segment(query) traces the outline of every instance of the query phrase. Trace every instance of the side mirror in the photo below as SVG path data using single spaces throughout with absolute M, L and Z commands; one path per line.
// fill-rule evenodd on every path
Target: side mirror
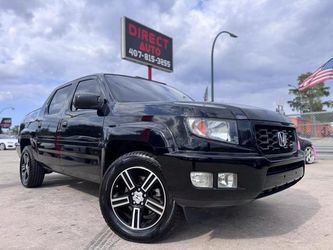
M 75 95 L 73 104 L 76 109 L 94 109 L 98 110 L 102 108 L 105 103 L 105 100 L 99 96 L 98 95 L 88 94 L 79 94 Z

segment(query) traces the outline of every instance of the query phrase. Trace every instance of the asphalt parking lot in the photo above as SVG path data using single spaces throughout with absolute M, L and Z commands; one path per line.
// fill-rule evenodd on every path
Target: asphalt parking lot
M 152 249 L 278 249 L 333 249 L 333 160 L 321 161 L 306 167 L 306 175 L 303 180 L 288 190 L 243 206 L 213 209 L 188 209 L 188 220 L 181 223 L 174 234 L 166 240 L 157 244 L 138 244 L 125 241 L 116 236 L 106 225 L 99 210 L 98 197 L 98 185 L 56 174 L 47 175 L 41 188 L 27 189 L 21 186 L 19 179 L 18 168 L 19 160 L 15 151 L 0 151 L 0 249 Z

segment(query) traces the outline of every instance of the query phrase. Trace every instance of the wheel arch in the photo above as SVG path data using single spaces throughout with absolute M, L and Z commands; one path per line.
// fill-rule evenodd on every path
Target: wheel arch
M 20 141 L 20 152 L 22 153 L 25 147 L 31 145 L 31 143 L 30 138 L 21 138 Z
M 19 153 L 20 155 L 23 151 L 25 147 L 30 145 L 35 151 L 37 148 L 37 146 L 33 139 L 35 133 L 27 129 L 25 129 L 20 132 L 20 133 L 18 141 L 19 143 Z
M 147 122 L 144 126 L 139 126 L 139 124 L 134 124 L 130 125 L 111 128 L 106 132 L 106 137 L 105 144 L 102 155 L 102 163 L 101 176 L 103 176 L 108 168 L 112 163 L 115 160 L 124 154 L 136 151 L 142 151 L 150 153 L 154 155 L 160 155 L 174 150 L 176 146 L 173 138 L 170 131 L 167 128 L 160 124 L 157 124 L 160 126 L 147 126 Z

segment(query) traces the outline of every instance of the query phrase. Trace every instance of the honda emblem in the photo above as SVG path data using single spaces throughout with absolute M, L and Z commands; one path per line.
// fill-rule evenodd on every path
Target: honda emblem
M 278 138 L 278 142 L 280 147 L 286 147 L 287 143 L 287 134 L 285 132 L 281 131 L 280 130 L 277 134 Z

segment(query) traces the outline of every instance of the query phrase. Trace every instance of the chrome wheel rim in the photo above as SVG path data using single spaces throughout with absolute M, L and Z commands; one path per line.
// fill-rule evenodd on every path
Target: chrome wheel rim
M 5 150 L 5 145 L 4 144 L 0 144 L 0 150 Z
M 307 164 L 308 163 L 313 163 L 314 161 L 314 155 L 312 147 L 307 147 L 305 150 L 305 154 Z
M 30 158 L 28 154 L 29 153 L 26 153 L 22 155 L 21 172 L 21 178 L 23 183 L 26 184 L 28 181 L 29 176 L 30 172 Z
M 135 166 L 122 171 L 116 178 L 112 185 L 110 193 L 110 201 L 113 212 L 119 221 L 124 225 L 132 230 L 143 230 L 151 228 L 159 222 L 165 212 L 166 200 L 165 190 L 161 181 L 153 172 L 146 168 L 141 166 Z

